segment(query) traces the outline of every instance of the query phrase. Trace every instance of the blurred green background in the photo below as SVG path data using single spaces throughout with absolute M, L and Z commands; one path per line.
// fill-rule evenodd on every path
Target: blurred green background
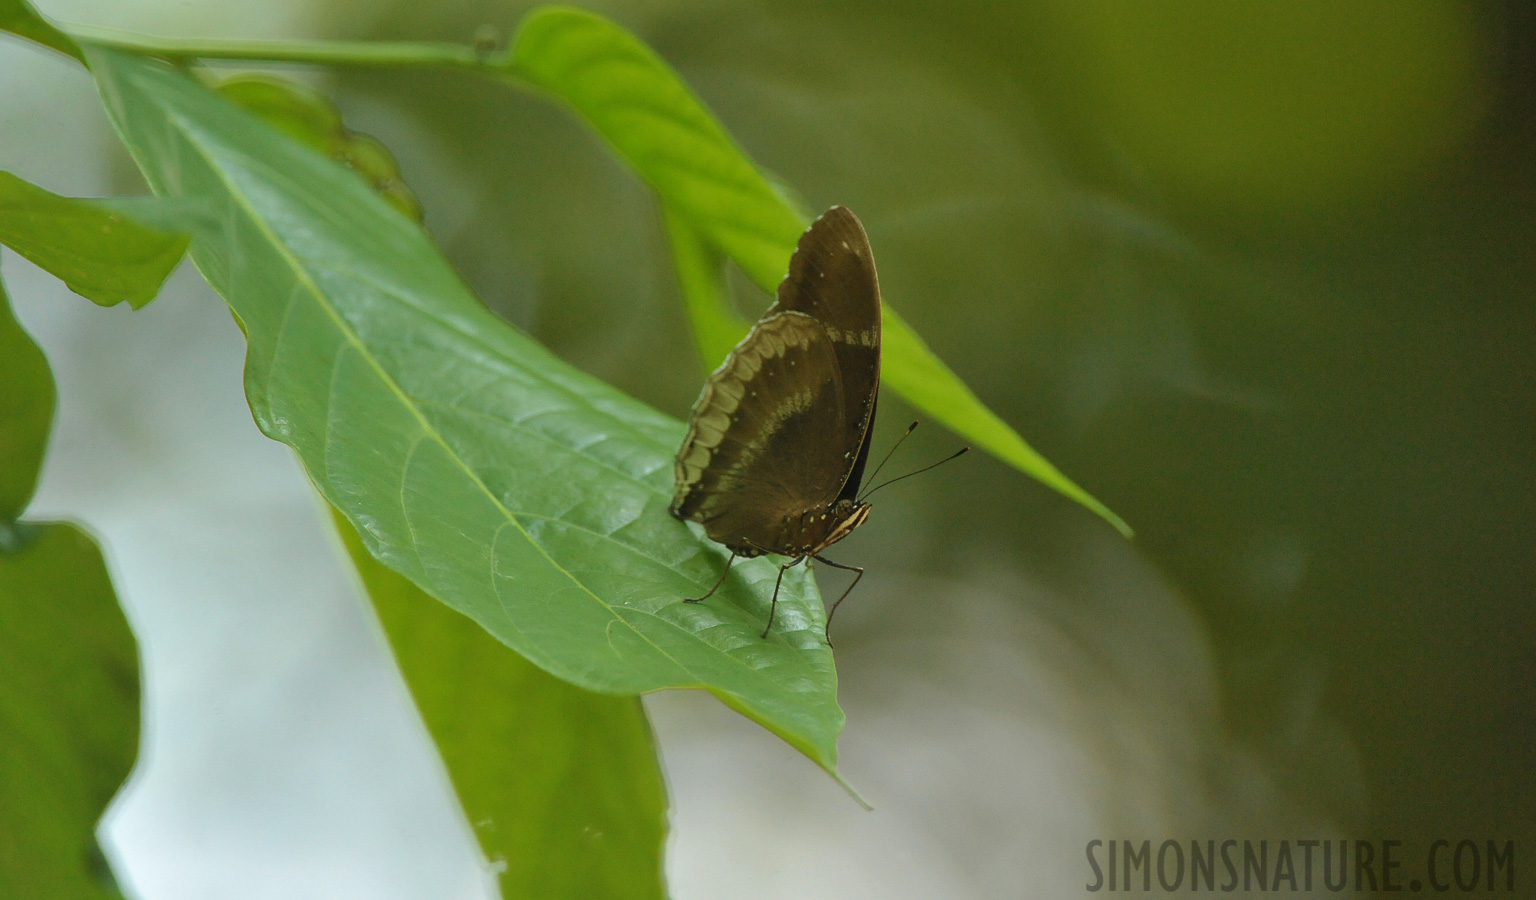
M 1137 546 L 1192 603 L 1214 646 L 1225 728 L 1276 768 L 1289 792 L 1357 837 L 1505 836 L 1535 847 L 1536 548 L 1536 353 L 1536 19 L 1528 5 L 1449 2 L 1129 2 L 606 3 L 595 7 L 634 29 L 684 74 L 754 157 L 818 208 L 841 202 L 861 214 L 873 239 L 886 295 L 979 394 L 1055 462 L 1134 525 Z M 449 256 L 492 306 L 578 364 L 678 416 L 686 413 L 699 383 L 651 199 L 563 110 L 463 77 L 348 73 L 335 82 L 356 123 L 394 146 Z M 982 559 L 1051 578 L 1090 516 L 991 460 L 974 458 L 883 495 L 875 516 L 838 557 L 879 570 L 961 574 Z M 505 4 L 397 5 L 368 36 L 461 39 L 483 23 L 516 21 Z M 861 595 L 850 601 L 846 655 L 873 617 L 902 617 L 901 607 Z M 911 466 L 945 452 L 955 441 L 930 431 L 903 453 Z M 881 407 L 886 441 L 908 417 L 890 398 Z M 755 315 L 767 301 L 736 281 L 743 311 Z
M 914 720 L 993 688 L 986 715 L 1025 718 L 1081 688 L 1066 718 L 1089 745 L 1125 710 L 1073 665 L 1095 659 L 1121 683 L 1214 692 L 1213 719 L 1186 760 L 1156 736 L 1144 764 L 1134 741 L 1096 758 L 1101 794 L 1149 780 L 1190 808 L 1224 806 L 1228 814 L 1157 817 L 1086 794 L 1034 813 L 1010 784 L 991 787 L 1045 830 L 1091 818 L 1113 838 L 1222 836 L 1296 838 L 1299 821 L 1356 838 L 1508 840 L 1536 848 L 1536 409 L 1536 8 L 1513 3 L 1130 0 L 745 2 L 638 0 L 583 4 L 630 27 L 679 70 L 753 157 L 817 210 L 837 202 L 857 211 L 871 235 L 886 297 L 995 411 L 1138 531 L 1128 545 L 1087 512 L 980 454 L 881 493 L 872 518 L 836 555 L 871 572 L 839 615 L 838 652 L 849 716 L 844 771 L 864 787 L 895 771 L 966 804 L 964 771 L 1021 751 L 978 728 L 972 757 L 911 760 L 883 715 Z M 466 280 L 493 308 L 576 364 L 681 418 L 701 383 L 653 199 L 571 116 L 539 99 L 457 73 L 350 72 L 303 76 L 336 98 L 350 126 L 384 140 L 425 207 L 427 225 Z M 87 4 L 44 10 L 71 19 L 194 37 L 278 36 L 467 41 L 488 23 L 510 34 L 527 4 L 334 1 L 284 5 L 266 25 L 237 24 L 213 7 L 131 3 L 103 22 Z M 680 820 L 693 828 L 708 759 L 772 793 L 780 771 L 819 780 L 800 759 L 769 772 L 721 748 L 671 755 L 692 733 L 666 701 L 654 705 Z M 1026 629 L 1016 643 L 1057 680 L 1030 681 L 991 656 L 985 638 L 1017 639 L 977 591 L 997 594 L 1077 636 L 1068 655 Z M 751 840 L 815 824 L 803 806 L 766 811 L 741 805 Z M 891 466 L 901 472 L 951 452 L 958 440 L 932 427 L 919 430 Z M 900 434 L 911 414 L 887 394 L 876 450 Z M 1082 863 L 1077 830 L 1049 853 L 1076 884 Z M 1176 730 L 1189 722 L 1171 701 L 1131 708 Z M 755 317 L 769 299 L 735 277 L 740 310 Z M 981 818 L 944 833 L 959 847 L 996 825 Z M 1017 766 L 1043 778 L 1058 770 L 1026 753 Z M 1256 783 L 1272 784 L 1287 812 L 1244 813 L 1273 805 Z M 906 810 L 938 830 L 940 802 Z M 679 830 L 686 866 L 706 856 Z M 933 687 L 937 696 L 895 694 L 895 684 Z M 1223 745 L 1247 763 L 1199 750 Z M 963 662 L 978 680 L 950 677 Z

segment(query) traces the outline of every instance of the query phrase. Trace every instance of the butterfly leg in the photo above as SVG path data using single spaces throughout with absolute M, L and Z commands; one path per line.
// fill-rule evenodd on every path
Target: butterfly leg
M 782 580 L 785 571 L 805 561 L 806 557 L 802 556 L 780 566 L 770 607 L 770 615 L 762 637 L 766 638 L 770 630 L 776 610 L 777 597 Z
M 737 554 L 733 551 L 724 570 L 715 584 L 703 595 L 697 598 L 684 598 L 682 602 L 693 603 L 700 602 L 711 597 L 721 585 L 728 574 Z
M 838 606 L 851 592 L 861 578 L 865 571 L 863 567 L 843 565 L 826 559 L 816 554 L 814 558 L 818 561 L 836 568 L 857 573 L 853 581 L 838 599 L 830 608 L 827 617 L 825 634 L 829 647 L 832 646 L 830 639 L 830 623 Z

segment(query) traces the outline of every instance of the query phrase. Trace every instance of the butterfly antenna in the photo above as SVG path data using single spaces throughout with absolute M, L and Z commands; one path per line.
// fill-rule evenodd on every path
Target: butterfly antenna
M 966 446 L 950 456 L 937 462 L 901 476 L 892 479 L 868 490 L 858 499 L 862 502 L 875 492 L 882 488 L 918 474 L 925 472 L 958 458 L 968 452 L 971 448 Z
M 879 472 L 892 456 L 896 450 L 907 437 L 918 427 L 919 421 L 914 421 L 909 426 L 906 431 L 891 448 L 875 469 L 868 477 L 868 481 L 873 481 Z

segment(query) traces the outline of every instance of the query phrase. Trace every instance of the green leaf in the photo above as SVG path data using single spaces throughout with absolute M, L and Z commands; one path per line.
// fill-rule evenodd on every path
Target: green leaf
M 719 252 L 702 241 L 691 225 L 676 213 L 668 209 L 664 214 L 674 265 L 696 343 L 707 366 L 717 366 L 747 333 L 751 325 L 729 310 L 728 290 L 724 277 L 724 260 Z
M 4 528 L 19 517 L 30 501 L 37 483 L 53 417 L 56 390 L 46 358 L 15 318 L 4 290 L 0 284 L 0 528 Z
M 119 896 L 94 835 L 96 824 L 133 766 L 137 751 L 139 688 L 137 650 L 96 545 L 78 528 L 63 522 L 39 525 L 14 521 L 30 500 L 41 468 L 54 409 L 55 387 L 46 359 L 14 317 L 7 297 L 0 287 L 0 897 L 70 898 Z
M 670 516 L 671 464 L 683 425 L 567 365 L 489 312 L 469 293 L 419 227 L 396 214 L 345 169 L 277 133 L 166 65 L 98 48 L 86 48 L 111 119 L 157 195 L 199 197 L 218 209 L 194 234 L 193 261 L 239 317 L 247 334 L 246 393 L 261 430 L 294 447 L 317 487 L 358 528 L 370 553 L 555 676 L 595 692 L 634 694 L 670 687 L 702 687 L 766 726 L 831 772 L 843 716 L 835 701 L 836 677 L 813 579 L 798 568 L 786 575 L 773 632 L 761 640 L 777 567 L 765 558 L 738 563 L 722 592 L 705 604 L 682 603 L 710 587 L 725 561 L 724 551 Z
M 418 222 L 422 220 L 422 209 L 415 195 L 403 180 L 394 157 L 381 142 L 369 135 L 351 130 L 344 125 L 339 110 L 323 95 L 298 83 L 263 75 L 242 75 L 219 82 L 214 88 L 219 94 L 294 139 L 321 152 L 358 173 L 373 189 L 404 215 Z
M 337 514 L 337 526 L 377 612 L 411 694 L 439 750 L 464 811 L 488 859 L 497 864 L 504 898 L 663 898 L 662 853 L 666 830 L 667 798 L 645 714 L 638 698 L 595 694 L 554 678 L 505 647 L 466 617 L 443 606 L 369 555 L 356 531 Z
M 25 0 L 0 0 L 0 30 L 11 33 L 63 53 L 83 63 L 84 57 L 79 45 L 69 36 L 55 27 L 39 14 L 33 6 Z
M 1065 476 L 977 398 L 967 385 L 952 372 L 907 324 L 886 307 L 882 322 L 883 380 L 918 409 L 927 412 L 993 455 L 1094 512 L 1128 538 L 1134 534 L 1128 524 L 1116 514 Z
M 126 301 L 136 310 L 147 304 L 179 262 L 189 241 L 186 235 L 165 232 L 139 224 L 120 211 L 83 200 L 61 197 L 5 172 L 0 172 L 0 242 L 66 283 L 71 290 L 105 307 Z
M 517 32 L 511 48 L 508 71 L 568 104 L 677 212 L 711 244 L 735 260 L 754 282 L 773 292 L 786 272 L 789 254 L 806 226 L 669 66 L 638 38 L 601 16 L 571 7 L 545 6 L 530 13 Z
M 97 822 L 135 764 L 139 728 L 139 669 L 135 641 L 117 601 L 99 550 L 85 533 L 67 523 L 0 525 L 0 896 L 40 900 L 118 897 L 94 836 Z
M 551 6 L 534 10 L 520 27 L 504 67 L 508 75 L 535 85 L 569 105 L 657 192 L 669 216 L 668 233 L 691 244 L 674 250 L 680 280 L 706 368 L 720 361 L 728 310 L 709 311 L 702 243 L 732 257 L 753 282 L 771 294 L 775 291 L 806 222 L 737 145 L 670 67 L 637 38 L 604 17 L 575 8 Z M 1132 534 L 1125 522 L 1058 471 L 980 401 L 888 305 L 884 305 L 884 381 L 917 408 L 1004 461 L 1097 513 L 1126 535 Z
M 343 129 L 340 113 L 324 96 L 306 86 L 265 75 L 240 75 L 217 82 L 213 88 L 222 96 L 296 140 L 334 158 L 334 146 Z

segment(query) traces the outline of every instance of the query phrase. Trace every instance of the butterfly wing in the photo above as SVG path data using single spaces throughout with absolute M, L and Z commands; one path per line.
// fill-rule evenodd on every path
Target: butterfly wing
M 691 416 L 689 430 L 675 461 L 676 491 L 671 510 L 678 518 L 702 522 L 710 537 L 735 549 L 796 552 L 801 530 L 784 522 L 856 493 L 868 453 L 878 389 L 880 344 L 880 299 L 872 255 L 863 227 L 850 211 L 835 206 L 816 220 L 801 238 L 774 305 L 709 378 Z
M 832 341 L 847 403 L 846 416 L 834 431 L 822 435 L 821 439 L 837 444 L 846 455 L 838 499 L 852 499 L 858 491 L 868 453 L 878 395 L 881 343 L 881 302 L 872 250 L 862 224 L 850 210 L 836 205 L 819 217 L 801 238 L 768 316 L 787 311 L 806 313 L 822 323 Z
M 707 381 L 691 417 L 690 427 L 675 462 L 677 491 L 671 509 L 676 517 L 702 522 L 711 538 L 732 547 L 789 552 L 783 520 L 833 500 L 845 481 L 849 464 L 839 445 L 821 438 L 847 418 L 847 405 L 833 343 L 823 325 L 804 313 L 786 312 L 764 317 Z

